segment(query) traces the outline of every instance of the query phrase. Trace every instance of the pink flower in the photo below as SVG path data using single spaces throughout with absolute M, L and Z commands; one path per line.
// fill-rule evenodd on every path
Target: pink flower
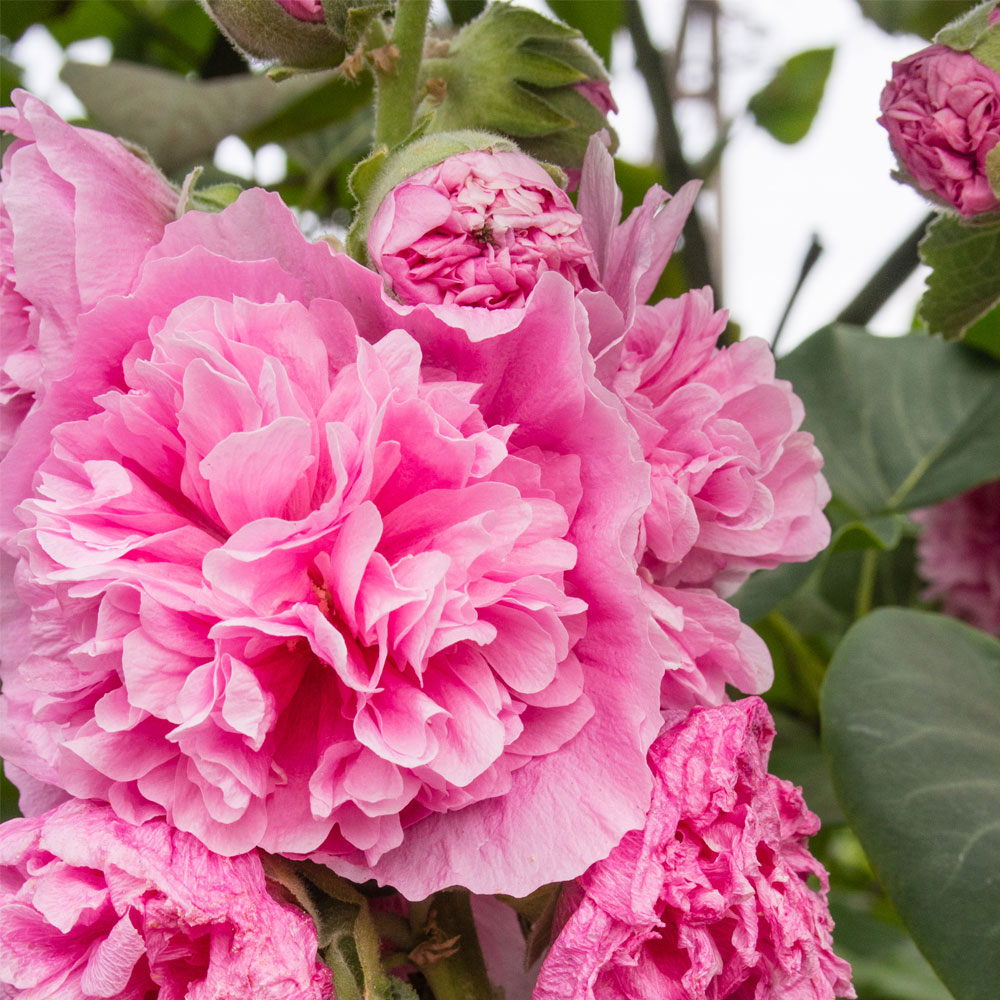
M 325 18 L 322 0 L 275 0 L 279 5 L 296 19 L 308 22 L 323 22 Z
M 764 693 L 773 683 L 773 668 L 767 646 L 753 629 L 741 622 L 738 611 L 710 590 L 691 588 L 668 588 L 656 586 L 649 581 L 647 570 L 642 570 L 644 602 L 652 614 L 651 639 L 666 666 L 661 688 L 661 706 L 665 711 L 721 704 L 728 701 L 727 684 L 746 694 Z
M 653 499 L 644 519 L 647 560 L 659 583 L 714 588 L 724 596 L 733 592 L 753 570 L 811 558 L 829 543 L 829 525 L 821 512 L 831 494 L 820 470 L 823 462 L 810 434 L 798 430 L 805 412 L 789 383 L 774 378 L 774 358 L 765 342 L 755 338 L 720 349 L 714 346 L 726 323 L 726 313 L 713 311 L 710 289 L 702 289 L 637 310 L 636 321 L 625 335 L 612 385 L 625 403 L 652 467 Z
M 927 601 L 941 600 L 945 613 L 964 620 L 1000 638 L 1000 480 L 994 480 L 965 493 L 910 514 L 923 527 L 917 545 L 919 575 L 929 583 L 922 596 Z
M 3 346 L 0 355 L 0 455 L 8 449 L 23 418 L 49 381 L 67 372 L 78 316 L 108 296 L 130 291 L 145 253 L 160 239 L 165 225 L 175 217 L 177 193 L 153 167 L 134 155 L 108 134 L 69 126 L 39 100 L 18 89 L 13 96 L 15 107 L 0 110 L 0 127 L 17 137 L 5 151 L 0 179 L 0 313 L 3 325 Z
M 555 919 L 559 932 L 542 967 L 533 996 L 534 1000 L 702 1000 L 854 997 L 848 965 L 832 953 L 832 924 L 826 904 L 827 875 L 806 848 L 806 838 L 819 830 L 819 820 L 805 808 L 799 789 L 765 772 L 774 728 L 763 701 L 752 698 L 719 707 L 674 714 L 648 755 L 656 780 L 652 803 L 643 828 L 629 833 L 606 860 L 597 863 L 563 893 Z M 806 885 L 808 876 L 817 876 L 823 888 L 817 894 Z
M 1000 75 L 968 53 L 955 51 L 937 43 L 893 64 L 892 78 L 881 94 L 879 123 L 889 131 L 890 143 L 900 163 L 921 189 L 940 197 L 966 217 L 1000 208 L 1000 201 L 992 190 L 986 172 L 985 158 L 1000 140 Z
M 4 873 L 0 898 L 0 982 L 25 997 L 117 998 L 124 1000 L 144 998 L 222 1000 L 241 996 L 258 1000 L 329 1000 L 332 996 L 332 974 L 317 958 L 317 936 L 309 916 L 268 896 L 260 859 L 253 853 L 225 859 L 206 850 L 196 839 L 154 819 L 136 828 L 116 817 L 108 806 L 75 800 L 37 818 L 11 820 L 0 828 L 0 864 Z
M 450 884 L 523 895 L 545 881 L 574 877 L 642 819 L 651 786 L 644 755 L 658 729 L 661 662 L 652 648 L 633 555 L 649 476 L 614 398 L 596 380 L 572 286 L 558 274 L 544 274 L 503 337 L 445 324 L 430 307 L 402 308 L 384 299 L 379 275 L 304 239 L 278 197 L 251 190 L 218 216 L 189 213 L 166 229 L 129 296 L 110 298 L 82 317 L 70 377 L 55 383 L 4 464 L 24 525 L 9 545 L 20 561 L 14 578 L 21 602 L 4 677 L 3 751 L 33 795 L 39 782 L 105 801 L 131 823 L 161 815 L 223 855 L 255 848 L 318 859 L 357 881 L 374 876 L 416 899 Z
M 567 195 L 536 161 L 520 153 L 480 151 L 456 154 L 441 163 L 418 172 L 391 190 L 377 211 L 369 231 L 368 246 L 370 260 L 402 303 L 459 304 L 490 309 L 523 307 L 541 275 L 549 271 L 563 275 L 576 290 L 592 285 L 591 251 L 581 231 L 581 220 Z

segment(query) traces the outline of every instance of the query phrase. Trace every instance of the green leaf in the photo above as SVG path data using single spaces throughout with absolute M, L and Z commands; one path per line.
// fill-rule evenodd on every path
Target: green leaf
M 1000 198 L 1000 142 L 986 154 L 985 164 L 987 177 L 994 195 Z
M 836 497 L 859 519 L 913 509 L 951 496 L 1000 475 L 1000 364 L 964 346 L 917 334 L 896 338 L 877 337 L 854 327 L 831 326 L 814 334 L 777 364 L 780 377 L 790 379 L 806 410 L 804 428 L 812 432 L 825 459 L 824 472 Z
M 839 898 L 840 894 L 831 893 L 830 911 L 835 923 L 834 936 L 834 951 L 852 966 L 852 983 L 860 997 L 876 997 L 880 1000 L 952 1000 L 951 996 L 903 929 L 882 919 L 860 906 Z
M 879 0 L 859 0 L 859 5 L 865 17 L 877 23 L 883 30 L 893 33 L 905 33 L 918 35 L 926 39 L 931 39 L 955 14 L 958 4 L 953 0 Z
M 114 61 L 104 67 L 68 62 L 60 76 L 74 91 L 99 127 L 144 147 L 162 169 L 172 174 L 205 159 L 210 160 L 219 141 L 228 135 L 240 133 L 273 116 L 285 104 L 324 81 L 321 75 L 292 79 L 279 85 L 259 76 L 244 74 L 204 81 L 188 79 L 171 72 L 147 66 Z
M 963 339 L 963 343 L 981 350 L 1000 360 L 1000 306 L 996 306 L 987 314 L 966 330 Z
M 905 523 L 904 519 L 898 515 L 883 515 L 860 520 L 854 520 L 840 527 L 834 534 L 830 547 L 831 552 L 856 549 L 872 549 L 889 550 L 895 548 L 902 536 Z
M 1000 835 L 1000 643 L 980 631 L 941 616 L 901 609 L 878 609 L 848 631 L 829 668 L 822 696 L 823 737 L 838 798 L 874 869 L 918 946 L 957 1000 L 993 1000 L 1000 977 L 1000 901 L 997 877 Z
M 956 338 L 1000 301 L 1000 220 L 995 216 L 986 217 L 983 222 L 962 221 L 952 215 L 941 215 L 929 225 L 919 247 L 921 259 L 934 270 L 926 280 L 927 287 L 920 304 L 919 315 L 932 333 L 939 333 L 950 339 Z
M 63 4 L 58 0 L 19 0 L 19 3 L 9 3 L 4 6 L 2 21 L 2 33 L 12 42 L 17 41 L 26 30 L 34 23 L 43 22 L 47 19 L 58 15 Z
M 971 50 L 971 54 L 981 63 L 992 69 L 1000 74 L 1000 25 L 994 25 L 982 34 Z
M 751 97 L 748 108 L 758 123 L 776 139 L 787 144 L 797 143 L 806 135 L 818 111 L 833 61 L 834 48 L 824 48 L 805 51 L 790 58 L 766 86 Z
M 594 50 L 606 65 L 610 64 L 612 39 L 615 31 L 623 25 L 625 11 L 624 0 L 548 0 L 548 5 L 556 16 L 571 26 L 581 31 Z
M 988 29 L 990 15 L 995 6 L 995 0 L 987 0 L 952 20 L 934 36 L 934 41 L 960 51 L 967 51 L 972 49 L 981 37 Z
M 729 603 L 736 607 L 742 620 L 750 624 L 754 624 L 764 617 L 785 598 L 799 589 L 808 579 L 819 563 L 819 556 L 809 562 L 801 563 L 786 563 L 772 570 L 760 570 L 751 575 L 735 594 L 729 598 Z

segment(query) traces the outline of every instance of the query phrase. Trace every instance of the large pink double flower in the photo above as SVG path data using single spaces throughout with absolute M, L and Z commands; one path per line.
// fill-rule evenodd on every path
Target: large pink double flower
M 132 823 L 161 815 L 223 855 L 258 847 L 316 858 L 355 878 L 379 877 L 416 899 L 447 884 L 521 893 L 554 878 L 572 877 L 642 819 L 651 783 L 643 756 L 657 729 L 660 662 L 650 644 L 633 553 L 647 488 L 645 466 L 611 396 L 596 381 L 587 347 L 587 318 L 563 277 L 544 274 L 512 330 L 477 341 L 426 309 L 404 310 L 384 300 L 378 275 L 303 238 L 278 197 L 251 190 L 218 217 L 189 212 L 146 257 L 132 295 L 109 298 L 79 318 L 72 377 L 55 382 L 23 427 L 6 465 L 13 482 L 36 482 L 12 540 L 21 603 L 5 676 L 4 755 L 31 777 L 82 797 L 104 799 Z M 28 806 L 51 801 L 26 777 Z

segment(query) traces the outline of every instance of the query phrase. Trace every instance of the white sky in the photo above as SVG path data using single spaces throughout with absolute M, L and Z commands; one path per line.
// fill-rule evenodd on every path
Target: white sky
M 889 179 L 892 162 L 884 130 L 876 124 L 879 94 L 893 62 L 927 44 L 914 36 L 890 36 L 863 19 L 854 0 L 722 0 L 725 13 L 722 36 L 723 111 L 738 118 L 723 164 L 724 216 L 724 300 L 747 335 L 772 336 L 814 231 L 826 248 L 800 295 L 782 337 L 783 352 L 835 316 L 927 209 L 919 196 Z M 747 100 L 787 57 L 805 49 L 832 45 L 838 46 L 823 105 L 807 138 L 792 147 L 779 144 L 740 113 Z M 655 130 L 643 83 L 633 68 L 630 40 L 620 32 L 612 57 L 612 88 L 621 112 L 613 121 L 621 139 L 621 155 L 638 163 L 649 157 Z M 15 48 L 14 59 L 28 68 L 26 84 L 66 117 L 83 110 L 57 78 L 63 56 L 45 31 L 30 31 Z M 215 161 L 224 168 L 268 184 L 284 174 L 283 154 L 278 147 L 263 148 L 254 158 L 237 138 L 222 143 Z M 898 333 L 906 331 L 924 279 L 922 270 L 905 285 L 871 325 L 879 332 Z M 641 0 L 650 32 L 658 46 L 674 45 L 682 0 Z M 711 136 L 698 106 L 681 106 L 678 113 L 689 154 L 702 153 Z M 70 56 L 81 61 L 104 62 L 109 56 L 109 44 L 97 39 L 71 46 Z

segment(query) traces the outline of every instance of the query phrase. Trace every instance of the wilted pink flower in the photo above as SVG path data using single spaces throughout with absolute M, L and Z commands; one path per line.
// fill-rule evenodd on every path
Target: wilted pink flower
M 0 828 L 0 983 L 18 991 L 8 996 L 183 1000 L 230 1000 L 237 997 L 258 1000 L 331 1000 L 331 971 L 317 960 L 317 936 L 309 916 L 268 896 L 262 865 L 255 852 L 227 859 L 213 854 L 194 838 L 155 818 L 136 828 L 118 818 L 108 806 L 75 800 L 37 818 L 11 820 Z
M 146 251 L 159 241 L 165 225 L 175 217 L 178 195 L 157 171 L 106 133 L 69 126 L 41 101 L 19 89 L 13 94 L 14 108 L 0 109 L 0 127 L 17 137 L 4 152 L 0 183 L 0 312 L 3 336 L 0 358 L 0 454 L 6 451 L 30 406 L 48 382 L 68 371 L 77 317 L 109 295 L 127 293 L 132 286 Z
M 920 188 L 942 198 L 966 217 L 1000 208 L 1000 201 L 992 190 L 986 172 L 986 157 L 1000 140 L 1000 75 L 971 55 L 936 43 L 892 65 L 892 80 L 884 87 L 880 102 L 882 114 L 878 121 L 889 131 L 890 143 L 900 163 Z
M 373 264 L 402 303 L 458 304 L 499 310 L 523 306 L 542 274 L 552 271 L 565 277 L 575 290 L 592 285 L 591 251 L 581 231 L 581 220 L 567 195 L 538 163 L 521 153 L 483 150 L 454 155 L 436 165 L 417 172 L 391 190 L 378 209 L 369 230 L 368 251 Z
M 848 965 L 832 953 L 831 919 L 826 904 L 827 875 L 806 848 L 806 839 L 820 828 L 818 818 L 806 809 L 799 790 L 765 771 L 774 730 L 763 701 L 752 699 L 673 716 L 649 753 L 655 777 L 653 800 L 643 828 L 629 833 L 611 854 L 565 890 L 555 917 L 558 934 L 542 967 L 533 996 L 534 1000 L 771 1000 L 776 997 L 815 1000 L 854 996 Z M 815 892 L 806 883 L 810 875 L 818 878 L 823 890 Z
M 1000 480 L 994 480 L 965 493 L 911 514 L 912 518 L 923 526 L 917 545 L 918 572 L 929 585 L 921 596 L 928 601 L 941 600 L 945 613 L 964 620 L 1000 638 Z
M 322 0 L 275 0 L 278 4 L 296 19 L 309 22 L 323 22 L 325 18 Z
M 167 228 L 129 297 L 110 298 L 81 318 L 72 376 L 56 383 L 4 464 L 14 495 L 30 496 L 19 508 L 16 585 L 24 607 L 12 627 L 4 685 L 3 753 L 28 776 L 83 797 L 104 799 L 132 823 L 161 814 L 223 855 L 261 846 L 276 853 L 313 857 L 360 881 L 373 875 L 417 899 L 450 883 L 523 895 L 544 881 L 573 877 L 642 819 L 651 785 L 644 755 L 658 728 L 661 664 L 652 647 L 633 554 L 649 476 L 614 399 L 594 378 L 571 285 L 557 274 L 542 274 L 526 308 L 502 337 L 448 326 L 429 307 L 403 308 L 383 298 L 380 276 L 321 244 L 307 244 L 278 197 L 252 190 L 219 215 L 188 214 Z

